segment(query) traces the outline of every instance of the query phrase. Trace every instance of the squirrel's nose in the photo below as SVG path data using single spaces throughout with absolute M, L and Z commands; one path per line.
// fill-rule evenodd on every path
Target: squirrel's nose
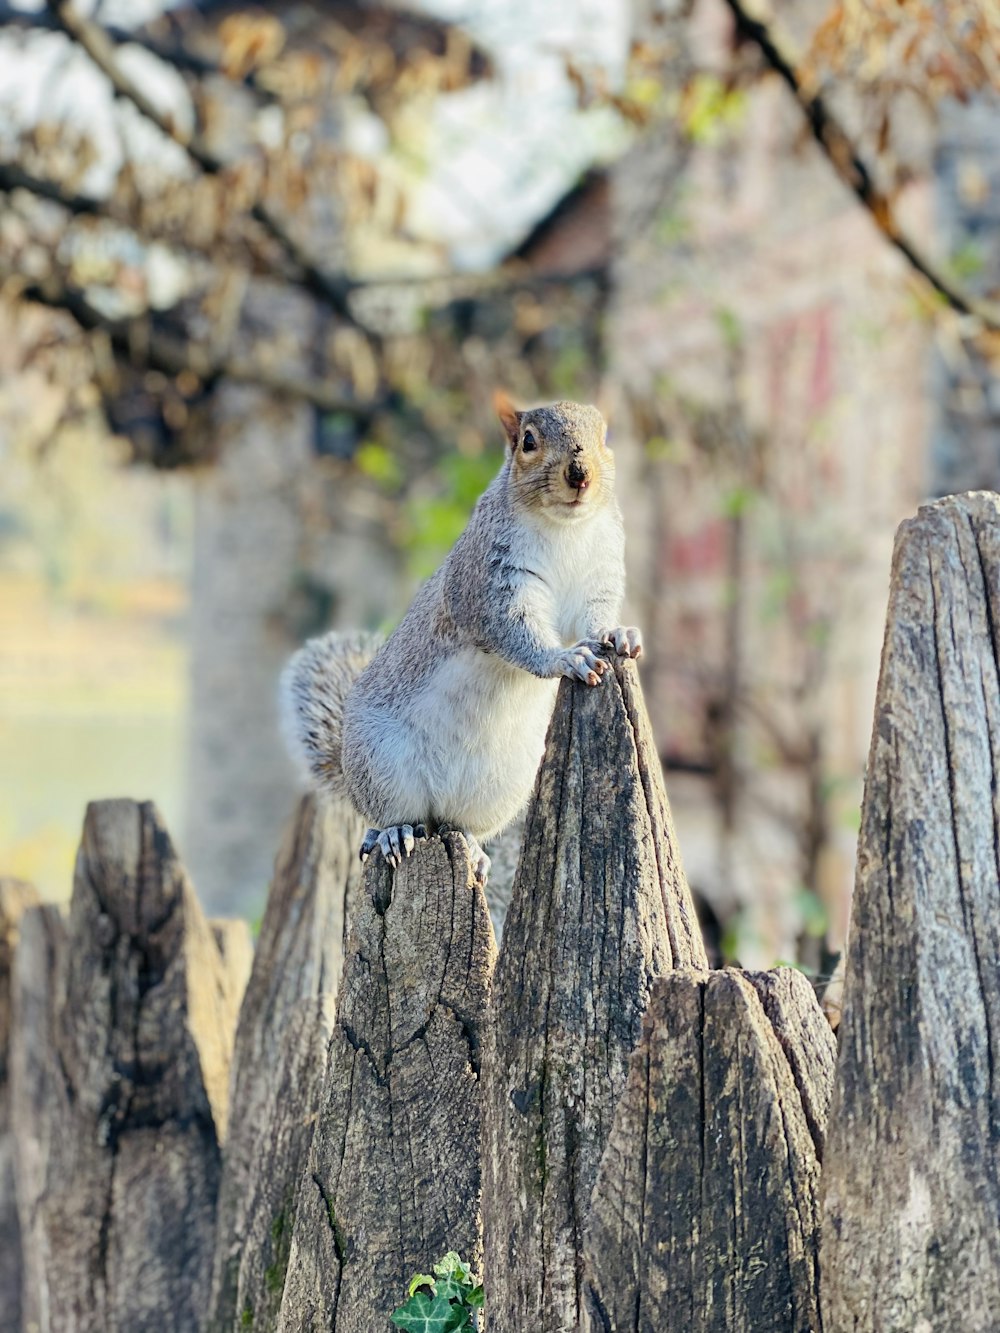
M 568 466 L 566 473 L 566 478 L 569 485 L 579 491 L 583 491 L 589 485 L 589 475 L 585 468 L 580 465 L 576 460 L 572 460 Z

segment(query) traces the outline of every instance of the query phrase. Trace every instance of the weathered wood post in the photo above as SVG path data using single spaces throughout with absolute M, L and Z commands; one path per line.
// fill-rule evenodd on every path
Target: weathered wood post
M 37 891 L 29 883 L 0 877 L 0 1333 L 20 1333 L 22 1324 L 22 1247 L 15 1189 L 16 1152 L 12 1126 L 11 1103 L 12 1099 L 10 1071 L 13 1033 L 13 966 L 20 925 L 24 913 L 39 902 Z
M 61 907 L 49 904 L 29 908 L 21 918 L 12 979 L 13 1028 L 11 1033 L 9 1071 L 16 1190 L 22 1254 L 21 1326 L 25 1333 L 50 1330 L 45 1266 L 55 1258 L 48 1254 L 38 1205 L 44 1193 L 54 1118 L 51 1111 L 59 1071 L 54 1058 L 59 997 L 64 985 L 66 921 Z
M 231 1075 L 229 1133 L 225 1146 L 217 1218 L 209 1329 L 229 1333 L 247 1311 L 257 1311 L 257 1328 L 267 1328 L 267 1309 L 280 1300 L 284 1274 L 280 1255 L 287 1256 L 294 1216 L 294 1195 L 308 1149 L 325 1069 L 331 1010 L 343 967 L 348 926 L 362 887 L 358 853 L 364 824 L 347 802 L 304 796 L 292 818 L 279 851 L 247 989 L 240 1010 Z M 260 1211 L 266 1198 L 275 1201 L 274 1224 L 285 1240 L 273 1258 L 261 1263 L 261 1249 L 250 1240 L 251 1212 Z
M 534 794 L 492 993 L 484 1067 L 483 1201 L 487 1311 L 490 1333 L 574 1333 L 584 1318 L 583 1233 L 594 1183 L 655 977 L 675 967 L 706 966 L 706 959 L 671 826 L 668 804 L 634 665 L 619 659 L 598 688 L 562 682 Z
M 259 1104 L 260 1117 L 239 1213 L 241 1243 L 231 1312 L 227 1309 L 228 1323 L 216 1315 L 218 1329 L 267 1331 L 277 1328 L 303 1173 L 309 1155 L 322 1098 L 334 1021 L 334 997 L 327 992 L 299 1001 L 287 1016 L 281 1045 L 267 1071 L 268 1096 Z
M 898 531 L 863 810 L 837 1072 L 823 1180 L 823 1318 L 828 1333 L 952 1333 L 986 1333 L 1000 1324 L 1000 892 L 1000 496 L 974 492 L 925 507 Z
M 221 1137 L 226 1123 L 229 1071 L 239 994 L 154 806 L 127 801 L 102 801 L 88 806 L 76 868 L 62 983 L 58 997 L 44 1139 L 48 1146 L 44 1190 L 36 1209 L 44 1286 L 39 1301 L 45 1333 L 99 1333 L 119 1329 L 135 1333 L 190 1333 L 202 1321 L 208 1292 Z
M 377 855 L 369 861 L 339 995 L 322 1107 L 298 1201 L 279 1323 L 282 1333 L 392 1333 L 388 1314 L 405 1298 L 408 1277 L 453 1248 L 478 1265 L 482 1258 L 479 1213 L 480 1053 L 488 984 L 496 951 L 485 898 L 473 879 L 466 844 L 459 834 L 430 838 L 395 872 Z
M 835 1041 L 804 975 L 787 968 L 771 973 L 746 973 L 731 968 L 717 973 L 675 972 L 658 979 L 597 1179 L 586 1238 L 591 1328 L 607 1333 L 720 1333 L 819 1333 L 819 1173 L 835 1058 Z

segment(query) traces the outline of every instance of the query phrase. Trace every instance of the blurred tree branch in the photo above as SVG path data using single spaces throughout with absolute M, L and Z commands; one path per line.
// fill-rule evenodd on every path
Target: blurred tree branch
M 869 212 L 878 228 L 917 273 L 958 313 L 975 317 L 989 330 L 1000 331 L 1000 306 L 993 302 L 981 300 L 954 282 L 906 236 L 896 221 L 890 199 L 876 184 L 873 174 L 824 98 L 807 93 L 805 82 L 794 61 L 782 48 L 771 27 L 760 18 L 750 13 L 741 0 L 724 0 L 734 17 L 737 34 L 756 45 L 767 64 L 786 84 L 809 125 L 812 134 L 840 178 Z
M 59 205 L 74 215 L 108 217 L 110 213 L 103 201 L 95 197 L 64 190 L 59 184 L 39 177 L 27 171 L 17 163 L 0 161 L 0 191 L 5 192 L 24 190 L 37 197 Z
M 126 29 L 113 25 L 103 25 L 103 31 L 115 46 L 130 45 L 140 47 L 180 71 L 200 78 L 214 76 L 238 83 L 254 92 L 263 101 L 275 101 L 275 92 L 261 86 L 252 71 L 238 78 L 215 62 L 192 51 L 180 40 L 158 40 L 138 30 Z M 62 25 L 56 16 L 45 11 L 16 9 L 0 0 L 0 26 L 18 28 L 24 31 L 51 32 L 63 31 Z
M 60 28 L 83 49 L 91 60 L 109 80 L 116 95 L 127 100 L 148 120 L 185 151 L 194 166 L 209 175 L 220 175 L 228 167 L 197 134 L 186 135 L 171 115 L 160 110 L 134 81 L 120 69 L 112 40 L 101 26 L 75 10 L 68 0 L 48 0 L 50 12 Z M 287 226 L 268 205 L 258 199 L 251 207 L 250 214 L 278 244 L 286 257 L 299 272 L 303 286 L 326 304 L 341 318 L 363 333 L 377 352 L 381 338 L 361 323 L 351 308 L 349 297 L 356 284 L 343 276 L 328 273 L 291 234 Z
M 310 402 L 321 411 L 346 414 L 367 420 L 382 405 L 379 401 L 359 402 L 334 392 L 323 381 L 276 371 L 255 358 L 243 358 L 213 351 L 208 345 L 159 331 L 150 315 L 116 320 L 105 315 L 87 299 L 86 295 L 54 272 L 39 281 L 26 283 L 18 276 L 0 271 L 0 285 L 11 282 L 26 299 L 69 314 L 84 332 L 104 332 L 115 351 L 127 354 L 130 363 L 174 376 L 187 370 L 205 384 L 221 377 L 266 388 L 280 395 L 286 395 Z

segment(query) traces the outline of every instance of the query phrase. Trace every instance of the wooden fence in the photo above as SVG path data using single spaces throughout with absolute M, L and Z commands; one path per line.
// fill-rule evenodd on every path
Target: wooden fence
M 86 816 L 68 917 L 15 881 L 0 881 L 0 1330 L 55 1333 L 182 1333 L 262 1330 L 385 1333 L 410 1275 L 455 1248 L 484 1273 L 489 1333 L 820 1333 L 979 1333 L 1000 1329 L 1000 560 L 1000 496 L 978 493 L 933 504 L 899 530 L 864 805 L 839 1050 L 808 983 L 796 971 L 707 970 L 634 665 L 620 662 L 598 690 L 563 682 L 537 783 L 500 953 L 460 835 L 432 838 L 395 873 L 374 857 L 362 878 L 355 854 L 361 824 L 350 810 L 304 799 L 281 849 L 256 952 L 242 926 L 206 921 L 155 808 L 125 800 L 92 803 Z

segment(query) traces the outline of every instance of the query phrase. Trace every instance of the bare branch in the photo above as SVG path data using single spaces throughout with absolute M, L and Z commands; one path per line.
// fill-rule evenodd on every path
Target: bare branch
M 261 85 L 252 71 L 241 79 L 235 78 L 215 62 L 187 49 L 180 40 L 160 41 L 144 32 L 107 24 L 103 30 L 115 46 L 132 45 L 140 47 L 181 72 L 199 77 L 214 76 L 245 86 L 263 101 L 274 101 L 277 94 Z M 44 11 L 15 9 L 11 5 L 0 0 L 0 27 L 14 28 L 24 31 L 63 32 L 62 26 L 56 17 Z
M 0 162 L 0 191 L 9 192 L 18 189 L 24 190 L 38 197 L 60 205 L 75 215 L 96 216 L 106 216 L 106 209 L 102 201 L 94 197 L 65 191 L 59 184 L 32 175 L 16 163 Z
M 82 291 L 66 283 L 56 273 L 35 283 L 26 283 L 14 274 L 0 272 L 0 281 L 9 280 L 16 283 L 18 293 L 26 299 L 68 313 L 82 329 L 89 332 L 99 330 L 106 334 L 116 352 L 129 362 L 173 376 L 187 370 L 208 383 L 223 377 L 239 382 L 254 384 L 278 394 L 307 401 L 323 412 L 340 413 L 367 419 L 383 404 L 378 400 L 360 402 L 336 393 L 323 381 L 279 372 L 256 360 L 216 354 L 203 344 L 165 334 L 155 329 L 147 317 L 117 320 L 107 317 L 90 302 Z
M 216 175 L 224 171 L 227 164 L 208 147 L 199 135 L 186 135 L 170 114 L 162 113 L 138 85 L 120 69 L 112 41 L 102 27 L 73 9 L 68 0 L 49 0 L 49 10 L 62 30 L 78 44 L 109 80 L 116 95 L 132 103 L 142 115 L 183 148 L 194 165 L 207 174 Z M 302 285 L 343 319 L 363 332 L 377 351 L 382 343 L 379 335 L 363 326 L 351 309 L 349 296 L 358 284 L 343 276 L 328 273 L 290 233 L 286 225 L 265 203 L 258 201 L 252 206 L 251 215 L 278 244 L 288 259 L 301 274 Z
M 956 284 L 913 244 L 896 223 L 889 198 L 877 187 L 872 173 L 832 111 L 820 96 L 806 93 L 803 80 L 791 58 L 781 50 L 775 35 L 766 23 L 749 13 L 741 0 L 725 0 L 735 20 L 737 33 L 755 44 L 772 70 L 782 78 L 809 124 L 810 130 L 840 178 L 869 212 L 881 232 L 905 258 L 913 270 L 922 276 L 952 308 L 963 314 L 973 316 L 989 329 L 1000 330 L 1000 305 L 979 299 Z

